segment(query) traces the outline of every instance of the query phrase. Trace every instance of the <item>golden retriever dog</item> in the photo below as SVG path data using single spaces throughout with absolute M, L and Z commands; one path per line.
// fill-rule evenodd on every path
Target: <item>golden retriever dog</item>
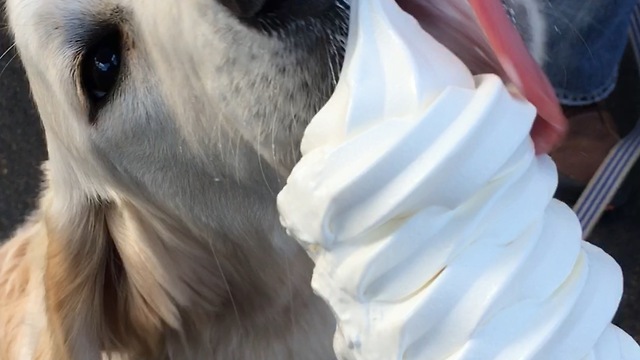
M 6 0 L 6 12 L 45 129 L 49 159 L 44 165 L 45 179 L 38 209 L 0 250 L 0 360 L 61 359 L 333 359 L 334 319 L 328 307 L 311 292 L 310 281 L 313 263 L 280 226 L 275 198 L 299 156 L 298 146 L 307 123 L 329 98 L 338 79 L 348 33 L 349 7 L 347 0 Z M 454 50 L 478 71 L 499 71 L 462 0 L 405 0 L 403 5 L 420 15 L 420 22 Z M 533 20 L 530 1 L 513 2 L 515 12 Z M 543 53 L 542 36 L 535 35 L 530 43 L 534 52 Z

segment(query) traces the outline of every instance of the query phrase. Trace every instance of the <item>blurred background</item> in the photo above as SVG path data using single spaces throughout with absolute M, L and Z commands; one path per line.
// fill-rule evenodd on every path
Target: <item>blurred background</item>
M 28 86 L 20 60 L 12 46 L 12 42 L 6 31 L 0 31 L 0 54 L 4 54 L 0 60 L 0 241 L 7 238 L 34 208 L 40 187 L 41 179 L 40 165 L 47 157 L 41 126 L 29 92 Z M 626 201 L 615 209 L 605 215 L 589 240 L 602 248 L 614 257 L 620 264 L 625 275 L 625 294 L 615 322 L 640 341 L 640 190 L 640 169 L 636 166 L 624 187 Z M 622 135 L 629 132 L 640 115 L 640 82 L 635 60 L 629 47 L 622 62 L 621 75 L 614 93 L 607 100 L 607 106 L 614 117 Z

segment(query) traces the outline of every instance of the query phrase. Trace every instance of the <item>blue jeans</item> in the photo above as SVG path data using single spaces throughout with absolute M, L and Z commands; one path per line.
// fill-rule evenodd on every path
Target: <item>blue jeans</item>
M 551 81 L 562 104 L 567 105 L 586 105 L 605 99 L 613 90 L 617 81 L 618 67 L 627 43 L 631 14 L 638 0 L 545 0 L 545 12 L 549 26 L 548 62 L 543 68 Z

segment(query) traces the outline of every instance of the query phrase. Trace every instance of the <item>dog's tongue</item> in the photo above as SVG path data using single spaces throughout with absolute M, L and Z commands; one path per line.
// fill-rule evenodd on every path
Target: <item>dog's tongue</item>
M 500 0 L 468 0 L 473 9 L 482 28 L 491 46 L 495 52 L 506 73 L 524 96 L 538 109 L 538 115 L 531 133 L 538 153 L 548 153 L 563 139 L 568 127 L 567 121 L 561 109 L 554 91 L 546 76 L 530 54 L 520 36 L 508 18 Z

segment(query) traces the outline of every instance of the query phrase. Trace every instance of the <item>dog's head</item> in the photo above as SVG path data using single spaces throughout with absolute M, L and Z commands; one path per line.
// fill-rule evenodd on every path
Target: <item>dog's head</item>
M 12 0 L 7 2 L 10 21 L 46 131 L 52 187 L 70 197 L 76 196 L 109 200 L 114 197 L 143 197 L 191 219 L 210 221 L 212 208 L 218 207 L 237 221 L 238 213 L 222 209 L 256 191 L 251 197 L 273 197 L 297 158 L 299 140 L 307 122 L 329 97 L 339 72 L 347 30 L 348 11 L 341 1 L 299 1 L 295 0 L 243 1 L 219 0 L 156 1 L 90 0 L 63 1 Z
M 298 146 L 306 124 L 328 99 L 338 79 L 348 32 L 348 0 L 7 0 L 8 16 L 45 129 L 50 159 L 47 165 L 47 192 L 42 203 L 48 229 L 53 235 L 49 270 L 57 273 L 49 285 L 51 306 L 68 335 L 78 333 L 73 322 L 83 301 L 129 318 L 110 321 L 107 332 L 113 341 L 65 351 L 77 353 L 128 342 L 147 342 L 147 350 L 159 341 L 148 333 L 161 333 L 164 327 L 184 328 L 184 316 L 234 307 L 235 317 L 260 319 L 253 311 L 263 304 L 279 303 L 308 287 L 311 264 L 293 242 L 288 240 L 279 225 L 274 199 L 299 156 Z M 460 11 L 462 0 L 423 0 L 421 23 L 479 71 L 499 71 L 470 14 Z M 322 328 L 328 329 L 322 346 L 329 349 L 331 318 L 325 315 Z M 91 293 L 104 293 L 112 297 L 112 309 Z M 109 277 L 105 282 L 86 286 L 98 276 Z M 247 299 L 247 305 L 233 303 L 233 299 Z M 70 286 L 63 281 L 77 276 Z M 77 275 L 76 268 L 91 269 Z M 201 320 L 211 323 L 211 317 L 201 316 Z M 119 329 L 128 336 L 115 336 Z
M 329 97 L 338 75 L 347 34 L 348 8 L 342 1 L 270 0 L 266 1 L 192 0 L 169 1 L 87 0 L 8 0 L 7 13 L 45 130 L 49 154 L 43 210 L 49 232 L 53 234 L 51 270 L 60 272 L 57 283 L 49 285 L 63 329 L 72 326 L 69 314 L 80 305 L 79 295 L 96 276 L 90 270 L 113 272 L 103 258 L 108 254 L 123 265 L 119 276 L 127 281 L 112 295 L 135 294 L 121 301 L 135 319 L 108 326 L 140 328 L 140 339 L 149 339 L 149 328 L 182 327 L 183 312 L 228 313 L 230 319 L 255 317 L 253 303 L 286 305 L 299 283 L 308 287 L 310 263 L 294 243 L 287 240 L 279 224 L 274 200 L 298 154 L 298 145 L 305 125 Z M 78 286 L 61 294 L 63 282 L 75 277 Z

